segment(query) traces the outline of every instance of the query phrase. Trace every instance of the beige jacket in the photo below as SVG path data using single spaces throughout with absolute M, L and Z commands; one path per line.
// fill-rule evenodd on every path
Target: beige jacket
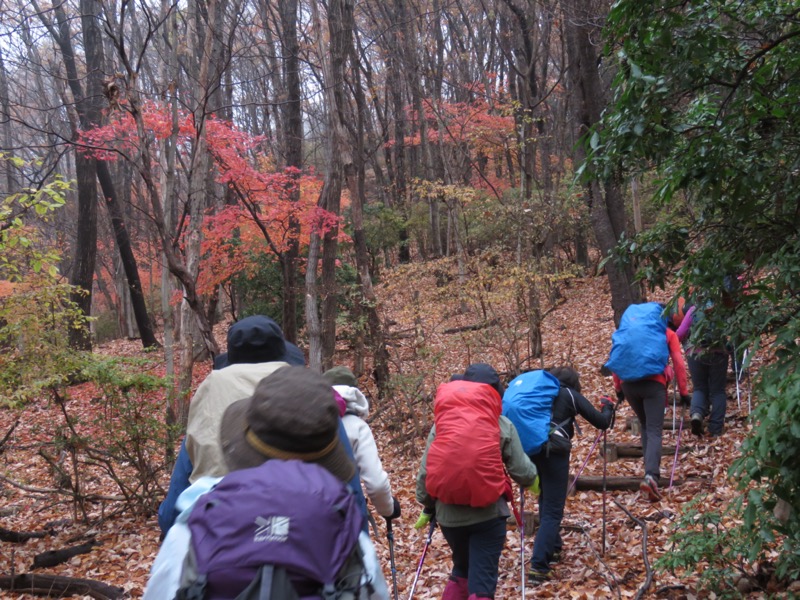
M 193 468 L 189 481 L 193 483 L 203 476 L 221 477 L 228 473 L 221 448 L 219 434 L 223 413 L 228 406 L 237 400 L 251 396 L 260 381 L 280 368 L 288 365 L 284 362 L 267 362 L 254 364 L 235 364 L 210 373 L 197 389 L 190 403 L 187 427 L 186 446 Z

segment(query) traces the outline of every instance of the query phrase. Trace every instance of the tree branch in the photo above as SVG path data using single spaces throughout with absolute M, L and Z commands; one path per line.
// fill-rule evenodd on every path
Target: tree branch
M 653 573 L 649 561 L 647 553 L 647 526 L 645 522 L 633 516 L 632 513 L 615 499 L 613 499 L 614 503 L 635 523 L 639 525 L 642 530 L 642 554 L 646 577 L 645 581 L 639 589 L 634 599 L 635 600 L 642 598 L 651 585 L 653 578 Z

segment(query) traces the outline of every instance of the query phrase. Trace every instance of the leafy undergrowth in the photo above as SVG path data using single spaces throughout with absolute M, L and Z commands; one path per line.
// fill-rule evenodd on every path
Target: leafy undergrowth
M 379 288 L 387 321 L 394 392 L 389 399 L 375 402 L 371 425 L 404 513 L 394 526 L 394 551 L 400 597 L 408 597 L 424 546 L 425 534 L 412 529 L 419 509 L 414 499 L 415 475 L 432 415 L 430 401 L 436 385 L 473 362 L 489 362 L 507 374 L 526 352 L 509 353 L 508 347 L 524 348 L 525 324 L 516 323 L 513 299 L 483 296 L 483 303 L 454 291 L 455 282 L 438 286 L 430 269 L 413 266 L 397 271 Z M 92 551 L 40 572 L 93 579 L 124 587 L 133 599 L 141 596 L 158 546 L 159 532 L 155 516 L 116 515 L 121 503 L 101 496 L 114 496 L 113 486 L 98 476 L 88 484 L 96 487 L 97 500 L 87 507 L 90 525 L 78 519 L 67 496 L 41 492 L 55 488 L 53 472 L 38 451 L 52 442 L 63 419 L 60 409 L 45 399 L 18 412 L 0 409 L 0 440 L 17 419 L 21 420 L 0 454 L 0 527 L 15 531 L 47 531 L 50 535 L 21 544 L 1 543 L 0 576 L 29 572 L 35 554 L 95 539 L 99 543 Z M 579 492 L 567 500 L 564 522 L 564 553 L 553 580 L 527 592 L 527 597 L 558 598 L 634 597 L 645 579 L 641 531 L 615 503 L 620 503 L 647 525 L 647 557 L 651 563 L 670 549 L 668 539 L 682 506 L 703 493 L 707 509 L 720 509 L 740 492 L 725 474 L 746 432 L 747 394 L 743 384 L 740 410 L 733 377 L 729 378 L 726 434 L 718 439 L 696 438 L 689 433 L 687 413 L 679 443 L 688 450 L 680 454 L 674 478 L 685 482 L 666 491 L 663 500 L 654 504 L 643 501 L 638 492 L 608 491 L 604 504 L 602 492 Z M 602 278 L 568 280 L 560 286 L 561 299 L 549 306 L 542 330 L 544 358 L 530 367 L 572 363 L 581 374 L 584 395 L 594 401 L 613 390 L 610 378 L 602 378 L 598 369 L 607 357 L 613 325 L 606 279 Z M 450 569 L 449 551 L 438 529 L 422 566 L 414 598 L 440 598 Z M 520 598 L 520 531 L 511 524 L 500 568 L 497 598 Z M 654 597 L 694 597 L 696 573 L 657 574 L 648 595 Z M 97 408 L 91 389 L 71 389 L 70 410 L 88 424 Z M 580 468 L 596 437 L 595 429 L 584 423 L 582 436 L 574 441 L 571 472 Z M 631 409 L 624 404 L 607 442 L 638 442 L 626 425 Z M 641 459 L 624 459 L 607 465 L 609 476 L 642 476 Z M 391 585 L 389 552 L 383 519 L 377 519 L 376 545 Z M 112 355 L 138 355 L 141 351 L 135 342 L 116 342 L 97 350 Z M 582 474 L 602 476 L 603 456 L 595 450 Z M 664 456 L 661 475 L 669 479 L 674 457 Z M 339 362 L 352 365 L 350 349 L 343 347 Z M 198 365 L 195 385 L 205 376 L 211 366 Z M 664 444 L 674 444 L 679 433 L 665 430 Z M 527 494 L 526 511 L 533 512 L 533 497 Z M 533 540 L 525 539 L 525 555 L 529 556 Z M 33 598 L 4 592 L 2 598 Z M 161 484 L 166 489 L 169 474 L 161 473 Z M 605 553 L 601 546 L 604 521 L 606 542 Z M 464 329 L 494 321 L 493 326 Z M 667 300 L 666 293 L 652 299 Z M 665 419 L 672 420 L 671 406 Z

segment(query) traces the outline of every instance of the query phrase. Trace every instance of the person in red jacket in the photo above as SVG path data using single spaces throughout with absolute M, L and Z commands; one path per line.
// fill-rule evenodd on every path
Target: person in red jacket
M 613 375 L 615 389 L 619 400 L 627 399 L 641 424 L 641 437 L 645 475 L 640 485 L 640 489 L 653 503 L 661 498 L 659 483 L 665 401 L 669 381 L 667 373 L 670 369 L 668 364 L 665 373 L 634 381 L 623 381 Z M 681 351 L 680 340 L 674 331 L 667 329 L 666 339 L 672 364 L 672 369 L 677 380 L 681 401 L 686 406 L 692 402 L 687 387 L 687 369 Z

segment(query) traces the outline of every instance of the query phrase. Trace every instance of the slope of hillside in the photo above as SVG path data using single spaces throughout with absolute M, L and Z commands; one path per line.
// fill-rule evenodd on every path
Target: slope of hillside
M 514 295 L 482 305 L 479 301 L 459 302 L 457 277 L 438 287 L 433 268 L 415 265 L 392 272 L 379 288 L 383 313 L 389 325 L 390 354 L 395 390 L 389 399 L 373 400 L 372 426 L 404 514 L 394 527 L 397 582 L 401 597 L 408 597 L 426 537 L 411 527 L 420 509 L 414 499 L 414 480 L 432 415 L 430 400 L 436 386 L 472 362 L 489 362 L 505 373 L 526 357 L 526 323 L 516 317 Z M 53 494 L 53 474 L 38 453 L 41 445 L 52 441 L 63 419 L 57 406 L 43 400 L 18 413 L 0 409 L 0 440 L 19 418 L 19 422 L 0 452 L 0 527 L 14 531 L 49 531 L 49 535 L 20 544 L 1 542 L 0 576 L 28 572 L 35 554 L 95 539 L 99 545 L 59 566 L 35 572 L 93 579 L 124 587 L 134 599 L 142 594 L 159 541 L 156 519 L 114 515 L 121 504 L 105 497 L 116 493 L 103 479 L 90 482 L 97 497 L 90 510 L 91 526 L 78 522 L 65 494 Z M 608 491 L 604 508 L 602 492 L 579 492 L 568 499 L 564 523 L 565 553 L 552 581 L 528 592 L 528 596 L 562 598 L 633 597 L 645 580 L 641 531 L 615 502 L 648 525 L 647 555 L 650 562 L 669 549 L 668 537 L 681 506 L 701 494 L 708 494 L 705 506 L 719 507 L 738 492 L 725 473 L 746 430 L 746 402 L 739 411 L 733 378 L 728 384 L 729 401 L 725 435 L 720 439 L 694 438 L 688 431 L 688 417 L 679 440 L 683 449 L 675 469 L 675 478 L 686 482 L 666 492 L 664 500 L 653 505 L 640 499 L 638 492 Z M 571 363 L 580 371 L 585 395 L 593 401 L 612 391 L 611 381 L 598 373 L 607 356 L 613 324 L 605 278 L 587 278 L 561 283 L 561 299 L 549 306 L 542 300 L 546 314 L 542 328 L 544 356 L 530 367 Z M 414 598 L 439 598 L 450 570 L 449 553 L 440 532 L 436 532 L 421 571 Z M 498 599 L 520 598 L 520 531 L 511 524 L 502 560 Z M 692 573 L 656 576 L 649 593 L 690 598 L 694 578 Z M 597 434 L 587 423 L 573 447 L 572 468 L 575 472 L 587 456 Z M 631 408 L 622 406 L 615 428 L 607 434 L 608 444 L 637 441 L 625 425 Z M 77 415 L 88 415 L 97 410 L 90 390 L 75 389 L 69 407 Z M 607 464 L 609 476 L 641 476 L 641 461 L 629 459 Z M 388 547 L 383 519 L 378 519 L 375 541 L 391 584 Z M 100 353 L 139 354 L 136 343 L 121 342 L 101 348 Z M 582 474 L 601 477 L 604 468 L 601 454 L 595 450 Z M 352 365 L 351 349 L 342 346 L 338 363 Z M 669 477 L 674 457 L 664 456 L 661 475 Z M 674 444 L 679 435 L 665 431 L 664 444 Z M 198 367 L 195 384 L 208 372 L 208 364 Z M 534 512 L 534 498 L 528 493 L 525 512 Z M 2 598 L 33 598 L 29 595 L 3 592 Z M 605 513 L 606 549 L 600 547 Z M 532 539 L 526 539 L 526 556 L 530 554 Z M 365 383 L 367 395 L 374 391 Z

